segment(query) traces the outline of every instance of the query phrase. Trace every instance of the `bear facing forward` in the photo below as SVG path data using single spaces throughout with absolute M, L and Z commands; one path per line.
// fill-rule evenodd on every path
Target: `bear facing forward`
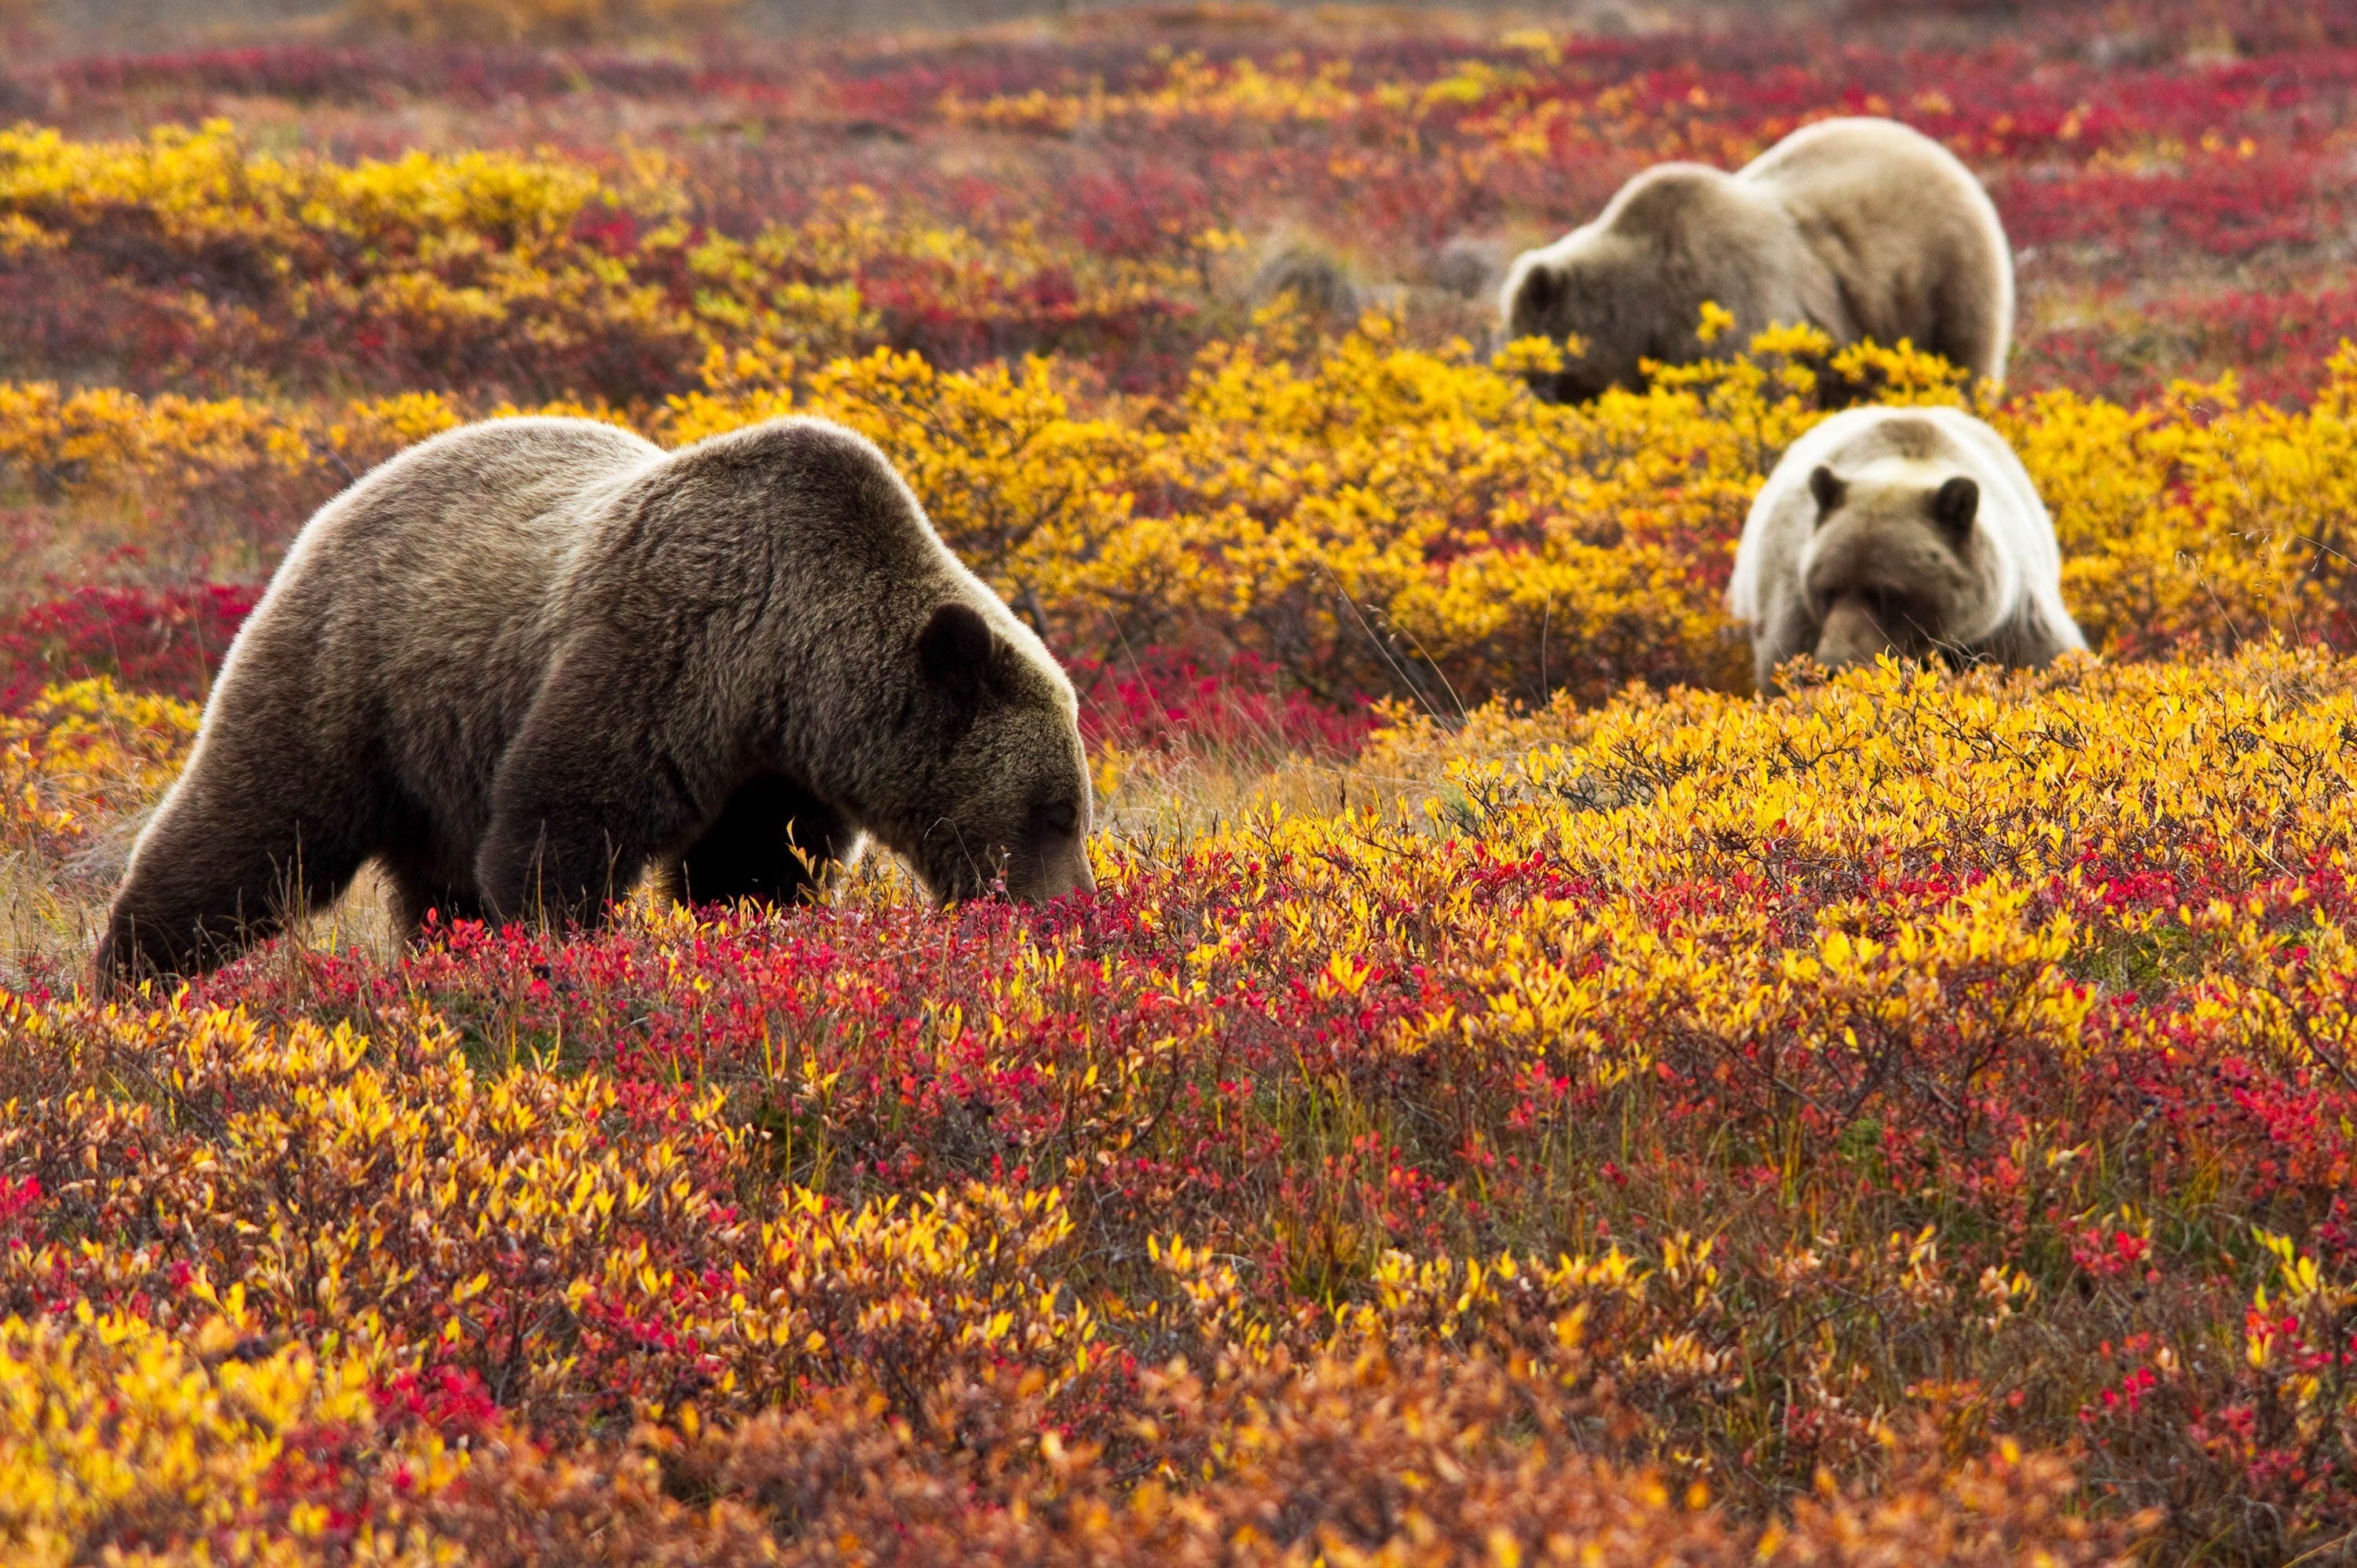
M 1996 384 L 2003 381 L 2015 304 L 2010 250 L 1995 209 L 1975 177 L 1935 141 L 1891 120 L 1847 117 L 1798 129 L 1733 176 L 1695 163 L 1663 164 L 1631 179 L 1596 219 L 1551 245 L 1518 256 L 1501 288 L 1503 338 L 1580 338 L 1585 349 L 1555 371 L 1529 373 L 1533 389 L 1553 401 L 1585 401 L 1611 387 L 1641 388 L 1641 360 L 1693 364 L 1710 351 L 1697 334 L 1705 302 L 1730 311 L 1738 347 L 1773 324 L 1814 325 L 1840 343 L 1910 341 Z
M 96 959 L 100 986 L 208 969 L 339 893 L 371 859 L 389 874 L 401 923 L 412 933 L 430 907 L 451 918 L 594 920 L 650 866 L 675 897 L 790 898 L 869 834 L 905 858 L 937 898 L 972 897 L 996 883 L 1029 900 L 1093 886 L 1085 850 L 1092 801 L 1071 686 L 1041 644 L 942 543 L 909 489 L 871 443 L 822 420 L 779 419 L 667 454 L 633 435 L 588 421 L 535 418 L 469 425 L 419 445 L 368 474 L 307 522 L 226 659 L 187 768 L 135 843 Z
M 2060 597 L 2060 556 L 2049 514 L 2018 457 L 1990 426 L 1955 409 L 1867 407 L 1846 411 L 1816 425 L 1792 445 L 1770 473 L 1747 517 L 1727 592 L 1728 610 L 1751 629 L 1759 689 L 1773 693 L 1777 665 L 1803 653 L 1835 668 L 1891 655 L 2033 667 L 2088 645 Z

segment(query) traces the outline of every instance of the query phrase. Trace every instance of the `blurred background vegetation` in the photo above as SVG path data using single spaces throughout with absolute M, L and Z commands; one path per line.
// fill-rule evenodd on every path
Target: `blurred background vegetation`
M 1275 0 L 1256 4 L 1108 4 L 1102 0 L 0 0 L 0 32 L 17 48 L 165 48 L 302 38 L 401 37 L 431 41 L 567 43 L 700 32 L 722 26 L 771 36 L 818 35 L 901 28 L 959 27 L 1029 19 L 1069 19 L 1114 12 L 1199 24 L 1225 17 L 1239 26 L 1326 8 L 1313 0 Z M 1839 0 L 1575 0 L 1545 6 L 1496 0 L 1452 0 L 1445 5 L 1411 2 L 1388 8 L 1398 11 L 1458 10 L 1607 33 L 1644 30 L 1666 24 L 1839 10 Z M 1975 9 L 2009 9 L 2006 0 Z

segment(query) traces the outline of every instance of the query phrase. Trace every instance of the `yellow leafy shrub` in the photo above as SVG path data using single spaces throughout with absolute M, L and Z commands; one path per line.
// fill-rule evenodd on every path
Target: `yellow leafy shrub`
M 131 1315 L 81 1307 L 59 1317 L 0 1320 L 0 1536 L 24 1568 L 63 1568 L 99 1551 L 120 1562 L 231 1561 L 262 1563 L 313 1560 L 335 1521 L 330 1504 L 350 1483 L 305 1449 L 326 1434 L 357 1454 L 376 1425 L 371 1386 L 382 1368 L 364 1339 L 341 1353 L 321 1356 L 296 1343 L 257 1353 L 249 1342 L 256 1326 L 239 1286 L 218 1294 L 201 1280 L 196 1290 L 214 1309 L 183 1336 Z M 410 1495 L 430 1496 L 456 1475 L 462 1462 L 431 1439 L 369 1458 L 401 1460 Z M 385 1561 L 430 1561 L 385 1539 Z M 319 1486 L 318 1497 L 300 1498 L 304 1486 Z
M 2174 647 L 2224 647 L 2271 632 L 2348 639 L 2357 574 L 2352 571 L 2352 525 L 2357 519 L 2357 355 L 2345 345 L 2330 362 L 2327 383 L 2304 411 L 2240 405 L 2231 376 L 2215 386 L 2178 385 L 2158 403 L 2134 411 L 2066 392 L 2046 393 L 1999 411 L 1995 421 L 2016 445 L 2054 514 L 2064 561 L 2064 596 L 2095 646 L 2124 654 L 2148 654 Z
M 198 705 L 166 696 L 118 692 L 109 680 L 100 678 L 47 689 L 23 714 L 0 717 L 0 847 L 8 853 L 53 855 L 84 843 L 93 827 L 129 813 L 155 796 L 176 771 L 199 719 Z
M 440 156 L 420 152 L 343 166 L 307 156 L 282 157 L 249 148 L 230 122 L 215 120 L 196 129 L 163 124 L 139 141 L 82 142 L 51 129 L 23 127 L 0 132 L 0 207 L 22 214 L 55 241 L 128 209 L 144 213 L 165 235 L 184 242 L 245 242 L 274 253 L 274 270 L 289 271 L 318 235 L 380 242 L 407 235 L 431 235 L 439 246 L 474 247 L 484 240 L 533 252 L 549 247 L 590 204 L 618 204 L 621 194 L 583 166 L 554 158 L 479 151 Z
M 1735 541 L 1761 478 L 1836 392 L 1904 403 L 1970 401 L 1944 363 L 1903 348 L 1833 350 L 1819 334 L 1780 328 L 1742 357 L 1667 371 L 1645 392 L 1613 392 L 1581 408 L 1549 405 L 1465 348 L 1408 349 L 1382 316 L 1335 343 L 1305 354 L 1281 330 L 1207 350 L 1182 392 L 1168 400 L 1104 394 L 1061 361 L 1036 359 L 953 371 L 893 350 L 810 364 L 769 341 L 706 353 L 704 383 L 640 423 L 674 445 L 792 411 L 836 418 L 875 439 L 907 476 L 950 544 L 1070 658 L 1157 644 L 1254 653 L 1327 698 L 1390 693 L 1457 714 L 1499 693 L 1531 699 L 1566 690 L 1592 703 L 1629 682 L 1741 689 L 1749 660 L 1720 602 Z M 2141 410 L 2061 392 L 1976 408 L 2014 443 L 2050 505 L 2064 556 L 2064 596 L 2098 650 L 2120 658 L 2282 637 L 2352 637 L 2351 518 L 2357 517 L 2357 354 L 2344 353 L 2310 408 L 2240 407 L 2231 387 L 2185 388 Z M 339 412 L 0 383 L 0 468 L 41 495 L 133 502 L 134 533 L 244 495 L 237 518 L 324 496 L 361 467 L 465 416 L 457 401 L 427 393 L 355 403 Z M 626 417 L 577 401 L 532 410 Z
M 275 411 L 244 399 L 202 400 L 167 394 L 148 400 L 109 387 L 65 392 L 52 382 L 0 383 L 0 458 L 38 494 L 69 491 L 143 491 L 167 504 L 180 492 L 272 465 L 292 472 L 308 464 L 307 441 Z
M 1100 1324 L 1087 1305 L 1058 1298 L 1051 1283 L 1074 1229 L 1055 1192 L 987 1187 L 848 1206 L 799 1187 L 767 1194 L 756 1226 L 710 1187 L 711 1155 L 741 1152 L 718 1089 L 694 1094 L 674 1125 L 702 1150 L 694 1162 L 672 1137 L 608 1139 L 630 1090 L 612 1077 L 522 1064 L 487 1074 L 469 1064 L 449 1023 L 428 1013 L 369 1036 L 345 1026 L 267 1028 L 241 1012 L 191 1006 L 158 1014 L 15 1015 L 0 1019 L 9 1051 L 54 1053 L 97 1071 L 113 1065 L 165 1087 L 178 1112 L 201 1106 L 215 1130 L 200 1173 L 145 1161 L 92 1194 L 110 1211 L 128 1205 L 219 1249 L 242 1311 L 365 1327 L 381 1377 L 433 1367 L 466 1368 L 511 1398 L 564 1409 L 621 1397 L 623 1417 L 666 1413 L 662 1381 L 640 1386 L 638 1407 L 596 1380 L 661 1355 L 643 1326 L 698 1345 L 705 1408 L 749 1413 L 810 1382 L 868 1381 L 909 1397 L 951 1371 L 1017 1361 L 1038 1369 L 1049 1390 L 1088 1371 Z M 65 1154 L 74 1138 L 116 1146 L 170 1147 L 184 1135 L 156 1104 L 44 1100 L 18 1105 L 0 1153 L 38 1165 Z M 0 1300 L 42 1297 L 68 1280 L 92 1293 L 161 1287 L 156 1260 L 135 1251 L 54 1247 L 0 1253 Z M 666 1260 L 667 1237 L 726 1234 L 735 1265 L 702 1274 Z

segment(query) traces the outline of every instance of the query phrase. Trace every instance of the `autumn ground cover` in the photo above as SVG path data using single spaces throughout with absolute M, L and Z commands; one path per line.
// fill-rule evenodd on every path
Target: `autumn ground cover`
M 2334 1563 L 2357 1552 L 2357 955 L 2350 853 L 2357 752 L 2357 369 L 2344 274 L 2357 12 L 2288 5 L 2050 9 L 2006 23 L 1910 5 L 1734 31 L 1570 35 L 1459 18 L 1192 8 L 946 38 L 578 52 L 307 45 L 16 65 L 1 79 L 0 576 L 0 1535 L 9 1561 L 1162 1563 Z M 576 940 L 460 925 L 394 951 L 372 895 L 186 992 L 100 1005 L 79 993 L 94 919 L 128 835 L 183 757 L 211 671 L 302 517 L 374 461 L 462 418 L 549 407 L 620 420 L 672 444 L 790 411 L 844 419 L 894 456 L 951 542 L 1072 666 L 1102 798 L 1098 896 L 1042 910 L 925 908 L 889 865 L 867 863 L 814 908 L 630 910 Z M 1813 114 L 1893 112 L 1945 138 L 1987 178 L 2024 261 L 2016 381 L 2002 397 L 1900 347 L 1844 351 L 1792 331 L 1579 410 L 1537 404 L 1500 365 L 1452 267 L 1572 222 L 1652 158 L 1739 160 Z M 2103 658 L 2027 677 L 1871 671 L 1760 703 L 1717 600 L 1749 494 L 1833 395 L 1971 403 L 2014 440 L 2057 514 L 2068 599 Z M 1303 242 L 1345 255 L 1372 310 L 1329 320 L 1250 295 L 1261 258 Z

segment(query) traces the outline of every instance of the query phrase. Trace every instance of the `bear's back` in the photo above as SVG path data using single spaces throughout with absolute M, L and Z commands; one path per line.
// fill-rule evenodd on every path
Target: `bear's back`
M 1810 248 L 1837 275 L 1858 333 L 1888 344 L 1910 338 L 1918 347 L 1947 354 L 1975 373 L 2000 381 L 2014 308 L 2010 249 L 1994 205 L 1977 178 L 1941 144 L 1895 121 L 1850 117 L 1818 123 L 1791 134 L 1738 172 L 1738 182 L 1775 197 Z
M 1705 164 L 1680 160 L 1653 165 L 1630 178 L 1617 190 L 1597 220 L 1599 227 L 1618 227 L 1633 231 L 1656 232 L 1690 220 L 1696 214 L 1722 210 L 1743 199 L 1734 188 L 1734 177 Z
M 306 604 L 359 625 L 382 625 L 369 591 L 509 612 L 544 588 L 550 571 L 579 535 L 585 501 L 660 455 L 658 448 L 625 431 L 587 420 L 534 418 L 486 422 L 447 432 L 406 450 L 371 471 L 314 515 L 291 547 L 265 600 Z
M 734 645 L 745 653 L 815 671 L 839 671 L 845 687 L 874 684 L 869 670 L 878 650 L 909 647 L 937 605 L 954 598 L 969 605 L 1031 665 L 1062 681 L 1061 669 L 1031 630 L 943 542 L 892 461 L 867 438 L 832 421 L 786 415 L 706 439 L 673 453 L 618 493 L 615 525 L 603 531 L 585 553 L 568 591 L 573 600 L 647 638 L 668 639 L 683 614 L 731 632 Z M 770 616 L 771 603 L 792 603 L 791 616 Z
M 1645 242 L 1649 250 L 1698 253 L 1754 244 L 1762 228 L 1778 226 L 1782 221 L 1774 198 L 1718 169 L 1695 163 L 1673 162 L 1649 167 L 1625 183 L 1584 232 Z
M 215 697 L 221 723 L 237 724 L 241 713 L 297 714 L 320 757 L 372 758 L 401 775 L 413 792 L 452 811 L 480 794 L 479 768 L 452 773 L 450 759 L 496 757 L 538 684 L 554 629 L 547 608 L 568 554 L 580 546 L 600 497 L 661 455 L 657 447 L 625 431 L 587 421 L 520 418 L 467 426 L 417 445 L 371 472 L 307 522 L 226 661 Z
M 468 425 L 418 445 L 376 468 L 314 516 L 298 537 L 254 618 L 261 628 L 301 639 L 310 657 L 328 670 L 364 665 L 391 679 L 418 661 L 446 663 L 529 622 L 583 530 L 587 502 L 660 453 L 630 433 L 584 420 L 522 419 Z
M 1971 173 L 1941 144 L 1896 121 L 1856 116 L 1820 122 L 1793 132 L 1745 166 L 1733 177 L 1748 186 L 1767 190 L 1803 220 L 1839 214 L 1891 222 L 1918 220 L 1927 196 L 1946 197 L 1967 189 L 1986 205 L 1986 197 Z

